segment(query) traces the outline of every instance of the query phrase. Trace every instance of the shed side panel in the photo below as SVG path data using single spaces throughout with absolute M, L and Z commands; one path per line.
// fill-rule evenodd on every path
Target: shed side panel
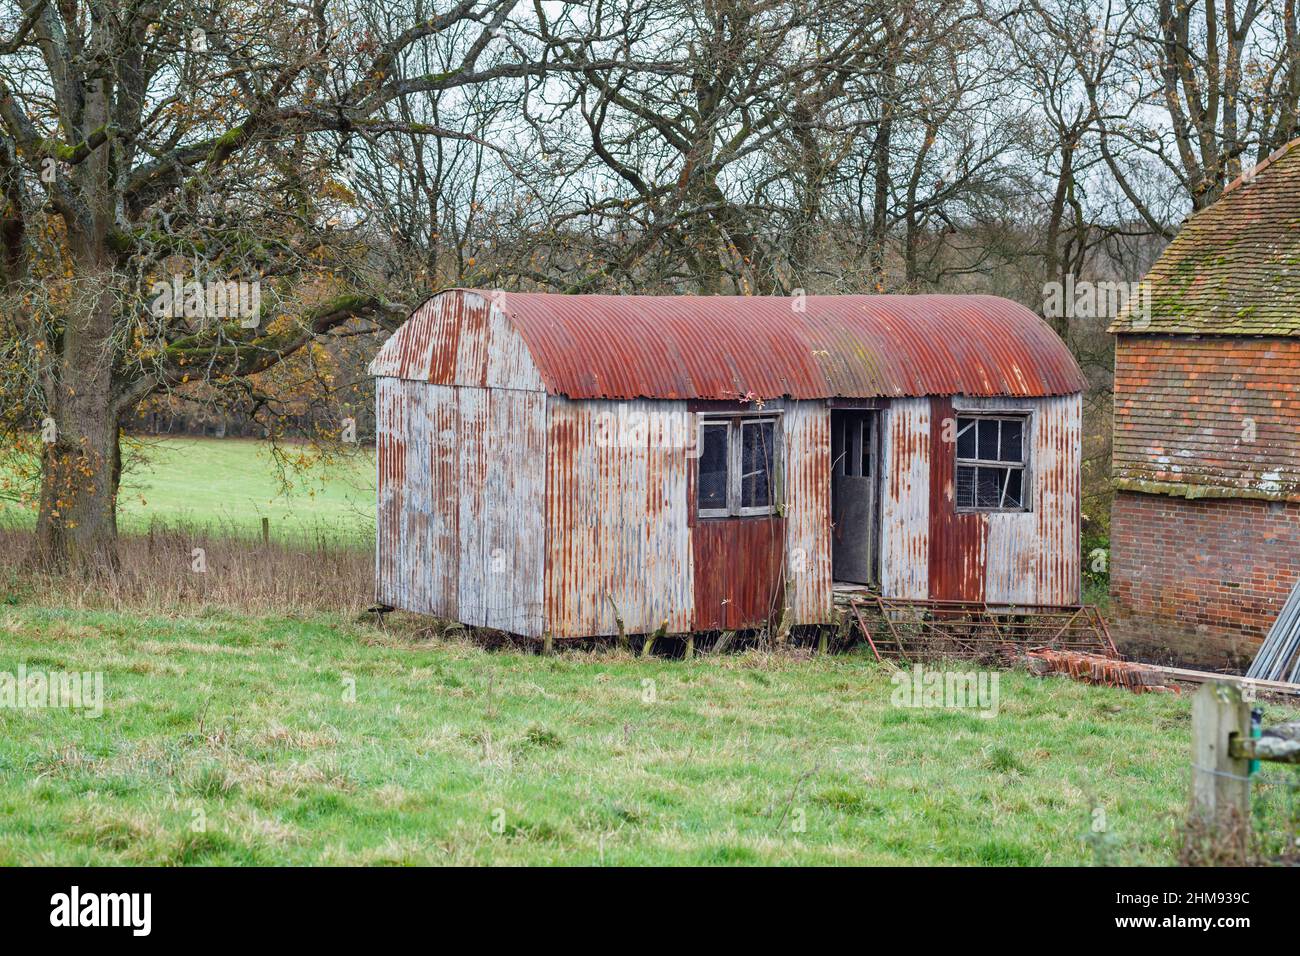
M 401 587 L 401 516 L 403 508 L 406 463 L 405 408 L 402 383 L 394 379 L 383 378 L 376 380 L 376 449 L 377 471 L 376 554 L 376 601 L 402 608 L 405 596 Z
M 930 473 L 930 401 L 924 398 L 895 399 L 882 414 L 883 462 L 881 517 L 881 549 L 880 568 L 882 593 L 888 597 L 923 599 L 929 597 Z
M 1040 463 L 1035 489 L 1035 509 L 1039 522 L 1040 560 L 1038 571 L 1039 602 L 1076 604 L 1081 600 L 1082 395 L 1039 400 L 1041 411 L 1034 434 L 1034 453 Z
M 459 620 L 459 552 L 461 539 L 459 524 L 459 439 L 460 431 L 458 390 L 452 387 L 405 383 L 414 394 L 423 394 L 431 415 L 433 432 L 429 453 L 429 493 L 431 550 L 432 560 L 428 570 L 433 606 L 437 614 L 451 620 Z
M 832 597 L 830 479 L 830 410 L 823 402 L 788 402 L 783 423 L 783 435 L 785 446 L 784 498 L 786 509 L 786 605 L 791 625 L 819 623 L 831 620 Z
M 488 451 L 483 502 L 483 602 L 487 626 L 530 637 L 541 637 L 543 614 L 543 561 L 545 530 L 544 513 L 546 470 L 545 396 L 541 393 L 490 388 L 486 444 Z
M 1080 395 L 1035 399 L 1013 399 L 963 398 L 954 400 L 955 410 L 1030 412 L 1030 477 L 1031 511 L 1020 513 L 991 513 L 983 516 L 988 526 L 984 563 L 984 600 L 993 603 L 1077 604 L 1080 593 L 1080 516 L 1082 399 Z
M 931 398 L 931 453 L 929 591 L 930 599 L 980 601 L 984 595 L 988 515 L 980 513 L 957 513 L 955 496 L 955 413 L 952 399 L 947 397 Z
M 680 403 L 652 402 L 573 401 L 553 396 L 548 399 L 546 508 L 545 629 L 555 637 L 616 634 L 615 605 L 628 632 L 651 632 L 667 621 L 668 632 L 690 630 L 692 602 L 690 537 L 686 519 L 688 450 L 662 441 L 663 431 L 648 426 L 653 415 L 661 421 L 686 413 Z
M 488 601 L 491 586 L 486 547 L 490 515 L 487 511 L 488 428 L 489 394 L 484 388 L 458 389 L 460 435 L 458 520 L 460 529 L 458 590 L 459 596 L 459 621 L 472 626 L 486 626 Z
M 376 599 L 392 606 L 454 619 L 457 615 L 457 553 L 459 546 L 457 515 L 458 479 L 456 469 L 446 466 L 456 458 L 456 390 L 389 378 L 377 379 L 377 460 L 378 483 Z

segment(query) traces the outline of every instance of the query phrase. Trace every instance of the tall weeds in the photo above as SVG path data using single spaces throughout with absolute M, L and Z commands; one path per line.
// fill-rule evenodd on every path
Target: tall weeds
M 119 540 L 119 565 L 115 571 L 91 580 L 78 576 L 52 574 L 23 567 L 33 541 L 32 530 L 15 524 L 0 527 L 0 602 L 45 604 L 79 608 L 137 609 L 165 613 L 217 607 L 252 613 L 308 613 L 326 611 L 357 612 L 373 604 L 373 544 L 355 536 L 336 537 L 323 530 L 287 538 L 272 536 L 268 542 L 228 534 L 219 527 L 172 525 L 154 522 L 145 533 L 123 535 Z

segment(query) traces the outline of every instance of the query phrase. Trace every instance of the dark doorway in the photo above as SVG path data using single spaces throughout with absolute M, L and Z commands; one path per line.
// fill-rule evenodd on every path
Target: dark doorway
M 832 480 L 832 575 L 834 580 L 872 585 L 878 581 L 878 559 L 876 543 L 879 435 L 877 412 L 861 410 L 831 410 Z

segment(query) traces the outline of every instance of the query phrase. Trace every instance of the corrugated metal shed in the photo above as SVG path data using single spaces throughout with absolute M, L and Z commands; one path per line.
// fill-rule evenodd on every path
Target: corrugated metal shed
M 880 512 L 859 531 L 877 539 L 881 593 L 893 597 L 1056 603 L 1079 599 L 1080 372 L 1064 346 L 1032 312 L 993 297 L 665 298 L 532 295 L 451 290 L 426 301 L 375 358 L 379 490 L 376 591 L 382 603 L 533 637 L 648 633 L 824 623 L 833 620 L 833 424 L 836 414 L 870 413 L 882 436 L 875 476 Z M 1032 489 L 1024 513 L 971 514 L 954 507 L 955 450 L 944 423 L 966 410 L 1021 413 L 1030 424 Z M 777 492 L 771 513 L 699 515 L 697 480 L 701 415 L 760 413 L 777 421 Z
M 693 399 L 885 397 L 949 395 L 1035 397 L 1081 392 L 1085 380 L 1067 348 L 1041 319 L 1025 307 L 999 297 L 978 295 L 747 297 L 562 295 L 449 289 L 425 303 L 379 353 L 371 373 L 448 384 L 543 388 L 572 399 Z M 521 344 L 536 371 L 524 367 Z

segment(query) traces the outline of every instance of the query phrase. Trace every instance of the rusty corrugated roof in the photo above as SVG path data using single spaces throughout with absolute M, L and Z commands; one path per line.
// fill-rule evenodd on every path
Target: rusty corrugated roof
M 1084 388 L 1084 378 L 1065 345 L 1037 315 L 1011 300 L 985 295 L 863 295 L 790 297 L 614 296 L 448 290 L 442 296 L 474 296 L 499 307 L 522 338 L 548 392 L 578 399 L 598 398 L 725 399 L 792 397 L 798 399 L 946 395 L 1033 397 L 1076 393 Z M 421 343 L 394 343 L 404 352 L 422 352 Z

